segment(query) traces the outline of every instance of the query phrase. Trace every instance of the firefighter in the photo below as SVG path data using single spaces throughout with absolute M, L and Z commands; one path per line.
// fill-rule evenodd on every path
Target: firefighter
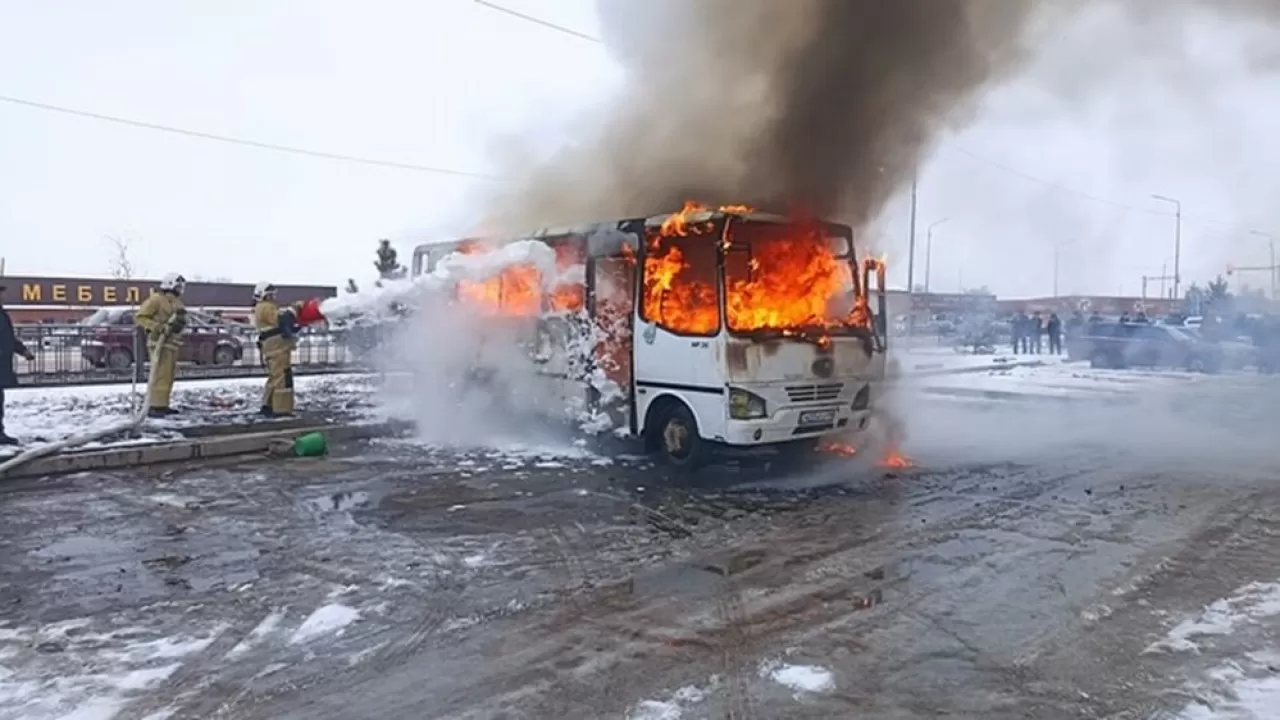
M 135 324 L 146 333 L 148 358 L 154 363 L 154 382 L 148 386 L 148 416 L 153 417 L 164 417 L 177 413 L 169 406 L 182 339 L 182 333 L 186 326 L 186 310 L 181 298 L 186 282 L 182 274 L 170 273 L 163 277 L 159 284 L 159 292 L 154 293 L 144 301 L 135 314 Z
M 299 327 L 296 319 L 300 304 L 282 308 L 276 302 L 276 286 L 267 282 L 260 282 L 255 286 L 253 298 L 255 302 L 254 321 L 258 334 L 258 348 L 268 374 L 261 410 L 261 414 L 266 417 L 292 416 L 294 408 L 294 381 L 291 358 L 297 343 L 296 337 Z

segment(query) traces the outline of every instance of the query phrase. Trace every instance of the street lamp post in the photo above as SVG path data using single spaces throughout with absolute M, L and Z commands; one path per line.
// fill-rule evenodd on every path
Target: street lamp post
M 1169 197 L 1153 193 L 1152 198 L 1163 202 L 1172 203 L 1175 207 L 1175 243 L 1174 260 L 1173 283 L 1173 294 L 1174 298 L 1179 297 L 1180 275 L 1180 249 L 1181 227 L 1181 204 L 1179 200 Z
M 935 228 L 949 221 L 949 218 L 944 218 L 930 224 L 927 229 L 926 250 L 926 258 L 924 288 L 926 294 L 930 292 L 931 258 L 932 236 Z
M 1249 233 L 1256 236 L 1262 237 L 1267 239 L 1269 243 L 1270 287 L 1270 294 L 1273 301 L 1277 299 L 1277 272 L 1275 250 L 1275 240 L 1273 236 L 1267 233 L 1255 230 L 1250 230 Z

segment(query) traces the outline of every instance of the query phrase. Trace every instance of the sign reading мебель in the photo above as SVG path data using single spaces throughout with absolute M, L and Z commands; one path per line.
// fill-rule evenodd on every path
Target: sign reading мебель
M 3 300 L 5 305 L 13 307 L 34 306 L 95 307 L 130 306 L 139 304 L 148 296 L 158 290 L 158 280 L 128 280 L 46 277 L 2 276 L 0 284 L 7 288 Z M 254 303 L 252 295 L 254 285 L 239 283 L 188 282 L 182 298 L 191 307 L 251 307 Z M 337 287 L 286 285 L 278 285 L 278 301 L 285 303 L 337 296 Z

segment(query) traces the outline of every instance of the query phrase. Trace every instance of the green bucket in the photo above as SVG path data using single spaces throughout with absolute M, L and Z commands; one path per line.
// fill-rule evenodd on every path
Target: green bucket
M 320 432 L 312 432 L 299 437 L 294 441 L 293 448 L 294 454 L 299 457 L 314 457 L 324 455 L 327 451 L 327 440 L 324 434 Z

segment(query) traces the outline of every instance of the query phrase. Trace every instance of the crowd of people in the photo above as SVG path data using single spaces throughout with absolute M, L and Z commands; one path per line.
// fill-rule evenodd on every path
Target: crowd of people
M 1048 339 L 1048 353 L 1054 355 L 1062 354 L 1063 323 L 1056 313 L 1050 313 L 1047 318 L 1037 311 L 1029 315 L 1020 311 L 1011 318 L 1010 323 L 1012 352 L 1016 354 L 1041 354 L 1044 349 L 1044 339 Z

